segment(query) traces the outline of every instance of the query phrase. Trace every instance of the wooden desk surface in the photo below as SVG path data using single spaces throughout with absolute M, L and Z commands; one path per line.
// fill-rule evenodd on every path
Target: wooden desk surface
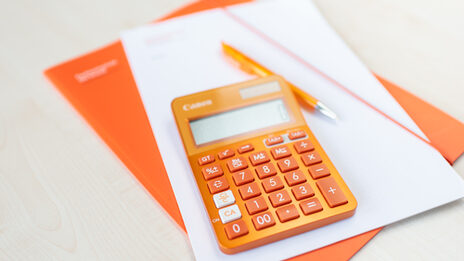
M 103 45 L 117 38 L 120 31 L 148 22 L 187 2 L 186 0 L 126 1 L 66 1 L 50 0 L 44 1 L 20 0 L 3 2 L 0 11 L 0 140 L 0 260 L 129 260 L 181 260 L 194 258 L 186 236 L 170 219 L 124 166 L 69 104 L 41 75 L 45 68 Z M 389 79 L 464 122 L 464 76 L 464 2 L 459 0 L 439 1 L 404 0 L 316 0 L 317 5 L 332 25 L 372 71 Z M 464 260 L 464 201 L 461 200 L 388 226 L 354 257 L 359 260 L 383 259 Z M 457 171 L 464 176 L 464 157 L 454 165 Z

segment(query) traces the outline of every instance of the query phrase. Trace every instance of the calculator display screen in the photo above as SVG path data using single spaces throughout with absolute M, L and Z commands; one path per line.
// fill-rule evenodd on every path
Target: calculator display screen
M 237 109 L 190 121 L 190 127 L 196 144 L 199 145 L 237 135 L 253 131 L 288 122 L 290 121 L 290 117 L 282 99 L 273 100 L 251 105 Z

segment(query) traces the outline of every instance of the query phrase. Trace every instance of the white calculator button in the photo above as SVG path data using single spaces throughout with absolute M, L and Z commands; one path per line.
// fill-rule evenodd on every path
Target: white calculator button
M 237 205 L 235 203 L 234 205 L 220 209 L 219 212 L 220 217 L 223 224 L 225 224 L 238 219 L 241 218 L 241 213 Z
M 232 204 L 235 203 L 235 199 L 231 190 L 229 190 L 222 192 L 218 193 L 213 196 L 214 202 L 217 208 L 221 208 Z

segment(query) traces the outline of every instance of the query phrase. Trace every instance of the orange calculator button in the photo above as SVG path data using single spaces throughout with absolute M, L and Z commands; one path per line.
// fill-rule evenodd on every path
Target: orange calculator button
M 248 167 L 248 165 L 245 158 L 243 157 L 237 157 L 239 158 L 234 158 L 227 161 L 227 165 L 230 172 L 235 172 L 244 169 Z
M 278 209 L 276 212 L 276 213 L 278 217 L 281 222 L 286 222 L 297 218 L 300 216 L 298 212 L 298 211 L 294 205 L 289 205 Z
M 270 160 L 267 153 L 264 151 L 259 151 L 261 152 L 256 152 L 249 155 L 250 162 L 251 162 L 253 166 L 256 166 L 263 163 L 269 162 Z
M 321 157 L 317 152 L 313 151 L 313 152 L 308 153 L 301 156 L 301 158 L 303 162 L 306 166 L 309 166 L 315 164 L 323 162 Z
M 316 184 L 323 195 L 325 199 L 331 208 L 341 205 L 345 204 L 348 202 L 345 196 L 342 191 L 339 187 L 334 178 L 330 177 L 328 177 L 318 181 Z
M 309 184 L 308 183 L 304 183 L 304 184 L 299 185 L 292 188 L 292 192 L 296 199 L 299 200 L 300 200 L 314 196 L 315 194 L 313 190 Z
M 245 169 L 245 170 L 240 171 L 233 174 L 232 177 L 236 185 L 238 186 L 254 181 L 254 178 L 250 170 L 249 169 Z
M 208 181 L 207 185 L 211 193 L 213 194 L 229 189 L 229 184 L 227 180 L 224 176 L 223 176 L 216 179 Z
M 291 152 L 287 146 L 283 145 L 282 146 L 276 147 L 272 149 L 271 148 L 271 153 L 274 159 L 276 160 L 281 159 L 287 157 L 291 155 Z
M 330 175 L 330 172 L 326 165 L 321 163 L 321 164 L 314 165 L 310 167 L 309 168 L 309 172 L 313 179 L 316 179 L 324 177 Z
M 245 205 L 249 214 L 251 215 L 264 211 L 268 209 L 268 207 L 263 197 L 261 196 L 254 199 L 250 200 L 245 203 Z
M 307 215 L 315 213 L 323 210 L 323 208 L 321 204 L 317 198 L 313 198 L 313 199 L 306 200 L 302 202 L 299 204 L 301 209 L 305 215 Z
M 274 176 L 276 177 L 271 177 L 267 178 L 262 181 L 262 185 L 266 193 L 269 193 L 283 188 L 284 186 L 283 182 L 281 180 L 278 176 Z
M 275 221 L 270 212 L 266 212 L 252 217 L 252 221 L 254 226 L 255 226 L 256 230 L 260 230 L 275 225 Z
M 259 178 L 262 179 L 277 174 L 277 171 L 272 163 L 268 163 L 257 167 L 255 170 Z
M 290 196 L 286 190 L 282 190 L 282 191 L 275 192 L 271 194 L 269 194 L 269 198 L 273 207 L 278 207 L 287 204 L 291 202 L 291 200 Z
M 248 152 L 254 150 L 254 148 L 252 144 L 247 144 L 240 146 L 238 149 L 238 151 L 240 154 Z
M 289 157 L 291 158 L 288 158 L 280 160 L 277 162 L 278 166 L 281 171 L 282 172 L 286 172 L 291 171 L 299 168 L 298 164 L 294 158 L 293 157 Z
M 305 132 L 301 130 L 296 130 L 298 131 L 293 131 L 288 134 L 289 139 L 292 140 L 293 140 L 306 137 L 306 133 Z
M 284 176 L 286 181 L 289 186 L 293 186 L 304 182 L 306 181 L 306 179 L 302 171 L 300 170 L 296 170 L 285 174 L 285 176 Z
M 311 142 L 307 139 L 305 140 L 304 140 L 297 142 L 294 143 L 294 147 L 297 152 L 297 153 L 301 154 L 302 153 L 308 152 L 314 149 L 314 147 Z
M 218 153 L 218 158 L 221 160 L 234 156 L 235 154 L 234 150 L 230 149 L 226 149 Z
M 203 167 L 201 171 L 205 180 L 209 180 L 213 178 L 219 177 L 219 176 L 223 175 L 223 171 L 220 165 L 218 164 L 214 164 L 209 166 Z
M 242 199 L 246 200 L 257 196 L 261 195 L 261 192 L 256 182 L 254 182 L 240 187 L 239 190 L 240 196 L 241 194 Z
M 229 223 L 224 226 L 225 232 L 229 240 L 231 240 L 244 235 L 248 234 L 249 231 L 245 223 L 242 219 L 239 220 L 232 223 Z
M 271 136 L 273 137 L 269 137 L 265 140 L 265 144 L 268 146 L 270 146 L 281 143 L 284 141 L 282 136 Z
M 199 165 L 203 165 L 208 164 L 215 161 L 214 155 L 210 154 L 211 155 L 206 155 L 199 158 L 198 161 Z

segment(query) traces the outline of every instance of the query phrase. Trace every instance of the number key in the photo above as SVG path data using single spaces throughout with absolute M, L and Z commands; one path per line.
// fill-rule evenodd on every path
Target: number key
M 239 220 L 232 223 L 227 224 L 224 226 L 225 232 L 229 240 L 231 240 L 244 235 L 248 234 L 249 231 L 245 223 L 242 219 Z
M 233 174 L 232 177 L 236 185 L 238 186 L 254 181 L 254 178 L 250 170 L 249 169 L 245 169 L 245 170 L 240 171 Z
M 292 192 L 296 199 L 299 200 L 300 200 L 314 196 L 315 193 L 314 192 L 311 187 L 308 183 L 305 183 L 292 188 Z
M 281 180 L 278 176 L 274 176 L 276 177 L 271 177 L 266 179 L 262 181 L 262 185 L 266 193 L 269 193 L 283 188 L 284 186 Z
M 257 196 L 261 195 L 261 191 L 255 181 L 254 183 L 252 183 L 239 187 L 239 192 L 242 198 L 242 199 L 246 200 Z
M 306 179 L 302 171 L 300 170 L 296 170 L 285 174 L 285 179 L 287 183 L 289 186 L 293 186 L 304 182 L 306 181 Z
M 289 157 L 291 158 L 285 158 L 287 159 L 280 160 L 277 162 L 278 166 L 281 171 L 282 172 L 286 172 L 294 170 L 299 168 L 299 167 L 296 161 L 293 157 Z
M 262 179 L 277 174 L 277 172 L 273 164 L 272 163 L 268 163 L 257 167 L 255 170 L 259 178 Z
M 282 190 L 282 191 L 275 192 L 271 194 L 269 194 L 269 198 L 273 207 L 278 207 L 287 204 L 291 202 L 291 200 L 290 196 L 286 190 Z
M 268 207 L 263 197 L 261 196 L 254 199 L 250 200 L 245 203 L 246 208 L 249 214 L 251 215 L 264 211 L 268 209 Z
M 275 221 L 270 212 L 266 212 L 252 217 L 252 221 L 254 226 L 255 226 L 256 230 L 260 230 L 275 225 Z

